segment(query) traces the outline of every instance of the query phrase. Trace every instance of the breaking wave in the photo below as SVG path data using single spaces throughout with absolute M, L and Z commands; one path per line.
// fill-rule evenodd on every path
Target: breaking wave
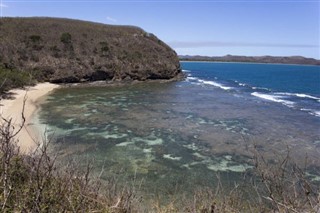
M 196 77 L 187 76 L 187 81 L 194 81 L 191 83 L 195 83 L 197 84 L 201 83 L 202 84 L 214 86 L 224 90 L 230 90 L 234 88 L 230 87 L 224 85 L 220 83 L 214 82 L 216 81 L 203 80 Z
M 295 93 L 289 93 L 277 92 L 279 93 L 274 93 L 276 94 L 290 96 L 295 96 L 301 98 L 306 98 L 315 100 L 320 101 L 320 98 L 313 96 L 305 94 Z
M 252 96 L 268 101 L 282 104 L 283 105 L 297 110 L 304 111 L 313 116 L 320 117 L 319 105 L 320 101 L 320 97 L 313 95 L 301 93 L 278 92 L 274 92 L 272 89 L 263 87 L 253 86 L 252 85 L 234 80 L 229 84 L 218 82 L 217 76 L 210 79 L 203 79 L 198 77 L 194 77 L 190 72 L 187 75 L 186 81 L 191 83 L 191 84 L 203 86 L 204 85 L 209 85 L 225 90 L 231 90 L 238 94 L 249 94 Z M 215 81 L 210 80 L 214 79 Z
M 267 100 L 279 103 L 281 103 L 289 107 L 292 107 L 295 103 L 291 101 L 281 99 L 285 97 L 277 95 L 265 94 L 256 92 L 252 92 L 254 93 L 251 93 L 251 95 Z

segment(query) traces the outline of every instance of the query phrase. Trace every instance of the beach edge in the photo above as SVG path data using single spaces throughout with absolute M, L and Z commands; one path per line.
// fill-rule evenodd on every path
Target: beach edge
M 38 110 L 40 104 L 42 100 L 54 90 L 60 87 L 59 85 L 46 82 L 44 83 L 39 83 L 34 86 L 26 87 L 23 89 L 15 89 L 8 91 L 13 95 L 11 99 L 0 99 L 0 114 L 1 118 L 0 125 L 4 124 L 4 119 L 11 119 L 13 127 L 17 130 L 19 126 L 23 123 L 22 112 L 25 118 L 25 122 L 20 132 L 16 135 L 14 139 L 16 140 L 21 152 L 23 153 L 27 153 L 34 150 L 41 142 L 43 140 L 44 132 L 42 132 L 42 128 L 33 122 L 34 121 L 34 117 Z

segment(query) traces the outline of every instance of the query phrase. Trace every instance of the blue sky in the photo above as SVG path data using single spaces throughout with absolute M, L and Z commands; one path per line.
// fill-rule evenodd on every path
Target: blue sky
M 1 0 L 0 6 L 3 16 L 39 16 L 62 17 L 85 20 L 110 24 L 138 26 L 149 32 L 153 33 L 176 50 L 178 54 L 221 56 L 226 54 L 256 56 L 267 55 L 284 56 L 300 55 L 320 59 L 320 0 L 314 0 L 199 0 L 148 0 L 133 1 L 111 0 L 77 0 Z

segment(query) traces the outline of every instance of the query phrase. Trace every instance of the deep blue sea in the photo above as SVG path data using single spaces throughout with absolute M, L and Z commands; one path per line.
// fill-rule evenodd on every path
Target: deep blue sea
M 265 100 L 280 103 L 294 109 L 305 111 L 315 116 L 320 116 L 320 66 L 287 65 L 273 64 L 226 63 L 182 62 L 182 66 L 188 75 L 187 81 L 197 84 L 206 84 L 218 87 L 225 90 L 233 90 L 242 93 L 249 93 L 252 95 Z
M 244 174 L 249 174 L 254 165 L 253 154 L 257 151 L 270 162 L 287 152 L 289 147 L 292 158 L 299 165 L 303 166 L 308 161 L 308 178 L 319 183 L 320 179 L 320 70 L 318 66 L 277 65 L 236 63 L 211 63 L 181 62 L 182 67 L 187 76 L 184 81 L 163 83 L 157 82 L 141 83 L 123 86 L 66 88 L 59 89 L 49 95 L 43 104 L 37 118 L 41 124 L 46 125 L 50 136 L 55 138 L 54 151 L 59 154 L 63 162 L 74 157 L 81 163 L 93 159 L 97 173 L 104 180 L 116 179 L 117 183 L 133 185 L 147 199 L 192 194 L 196 189 L 205 187 L 215 189 L 220 182 L 225 189 L 234 187 L 234 182 L 243 181 Z

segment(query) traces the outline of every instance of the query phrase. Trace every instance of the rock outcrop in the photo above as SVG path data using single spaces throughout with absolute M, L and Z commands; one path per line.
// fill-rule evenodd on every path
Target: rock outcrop
M 39 80 L 57 83 L 70 83 L 103 80 L 112 80 L 117 81 L 128 80 L 169 79 L 177 78 L 181 73 L 179 61 L 177 55 L 170 47 L 160 40 L 154 35 L 146 32 L 138 27 L 126 26 L 115 26 L 76 20 L 53 18 L 2 18 L 0 21 L 0 66 L 9 69 L 13 69 L 32 74 Z

